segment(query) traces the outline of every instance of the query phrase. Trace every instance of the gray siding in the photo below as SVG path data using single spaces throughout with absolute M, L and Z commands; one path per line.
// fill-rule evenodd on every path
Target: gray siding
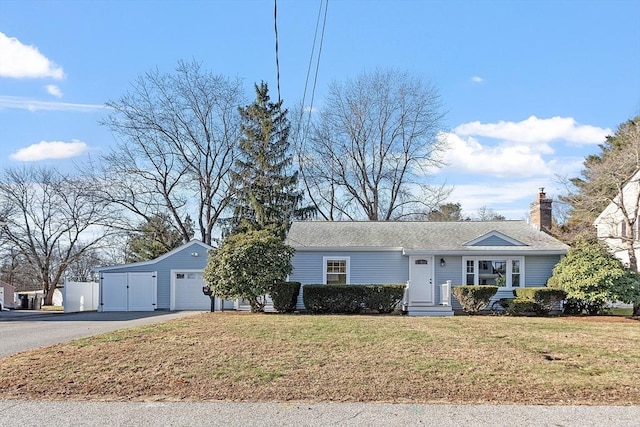
M 507 241 L 498 236 L 493 235 L 495 236 L 490 236 L 477 243 L 471 246 L 514 246 L 513 243 Z
M 545 286 L 549 277 L 551 277 L 554 267 L 560 260 L 562 256 L 556 255 L 549 255 L 545 256 L 528 256 L 525 260 L 525 278 L 527 287 Z
M 436 304 L 439 304 L 441 300 L 441 284 L 446 283 L 446 281 L 450 280 L 452 285 L 453 286 L 462 284 L 462 257 L 458 256 L 434 256 L 435 271 L 434 276 L 435 291 L 434 300 Z M 445 266 L 441 267 L 441 259 L 445 259 Z
M 170 300 L 171 270 L 202 270 L 206 267 L 207 261 L 207 250 L 200 245 L 194 244 L 185 247 L 181 250 L 160 261 L 149 263 L 136 263 L 123 266 L 119 268 L 115 268 L 104 271 L 105 273 L 118 272 L 151 272 L 155 271 L 157 274 L 157 309 L 170 309 Z M 191 252 L 198 252 L 198 257 L 191 256 Z
M 323 257 L 350 257 L 350 284 L 403 284 L 407 282 L 409 273 L 408 257 L 402 255 L 401 251 L 375 252 L 354 251 L 338 252 L 309 252 L 297 251 L 292 259 L 293 271 L 290 276 L 290 281 L 297 281 L 303 284 L 323 284 Z
M 350 257 L 350 284 L 404 284 L 408 281 L 409 271 L 409 258 L 402 255 L 401 251 L 377 252 L 351 251 L 343 252 L 309 252 L 297 251 L 292 260 L 293 270 L 289 277 L 290 281 L 300 282 L 303 286 L 298 297 L 297 308 L 304 309 L 303 298 L 304 284 L 323 284 L 323 258 L 332 256 L 339 257 Z
M 297 251 L 294 256 L 292 262 L 294 270 L 290 276 L 290 281 L 297 281 L 303 284 L 323 284 L 323 256 L 350 257 L 350 284 L 357 284 L 406 283 L 409 277 L 409 256 L 403 256 L 400 251 L 376 252 L 355 251 L 331 252 L 309 252 Z M 464 284 L 463 273 L 465 267 L 462 262 L 462 256 L 434 256 L 434 279 L 435 303 L 439 304 L 441 297 L 441 285 L 447 281 L 451 281 L 452 286 Z M 561 257 L 557 255 L 546 255 L 536 256 L 525 256 L 524 269 L 526 287 L 544 286 L 551 275 L 554 267 Z M 500 289 L 491 302 L 503 298 L 513 297 L 513 289 Z M 461 310 L 459 302 L 451 297 L 453 309 Z M 304 308 L 302 301 L 302 294 L 298 301 L 298 308 Z M 445 259 L 445 266 L 441 267 L 441 259 Z

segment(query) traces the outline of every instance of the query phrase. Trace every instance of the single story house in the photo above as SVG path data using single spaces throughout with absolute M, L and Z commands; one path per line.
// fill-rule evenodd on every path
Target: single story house
M 598 238 L 605 242 L 615 256 L 625 265 L 629 266 L 629 255 L 628 244 L 631 243 L 634 248 L 636 259 L 640 259 L 640 169 L 632 177 L 622 188 L 621 192 L 616 196 L 596 219 L 593 224 L 596 228 Z
M 531 224 L 524 221 L 406 222 L 344 222 L 310 221 L 293 222 L 286 241 L 296 249 L 292 262 L 293 271 L 288 279 L 304 284 L 407 284 L 404 303 L 410 315 L 452 315 L 457 301 L 451 299 L 450 287 L 457 285 L 497 285 L 501 287 L 495 298 L 512 297 L 514 288 L 544 286 L 560 258 L 566 254 L 568 246 L 548 234 L 551 227 L 551 201 L 541 189 L 538 199 L 532 205 Z M 304 308 L 301 296 L 298 301 L 298 308 Z
M 99 282 L 98 311 L 142 311 L 165 310 L 209 310 L 211 306 L 211 298 L 203 294 L 204 279 L 203 273 L 208 261 L 208 251 L 213 247 L 197 240 L 193 240 L 153 260 L 121 265 L 98 268 Z M 233 308 L 233 302 L 226 301 L 223 308 Z M 216 300 L 216 310 L 220 309 L 220 301 Z

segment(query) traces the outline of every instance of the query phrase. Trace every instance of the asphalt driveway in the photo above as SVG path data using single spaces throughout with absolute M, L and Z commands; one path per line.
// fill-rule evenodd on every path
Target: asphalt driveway
M 27 311 L 2 311 L 0 315 L 0 357 L 5 357 L 19 352 L 67 341 L 78 338 L 90 336 L 111 331 L 118 329 L 161 322 L 180 317 L 199 314 L 200 312 L 189 311 L 179 312 L 160 311 L 148 312 L 92 312 L 70 313 Z

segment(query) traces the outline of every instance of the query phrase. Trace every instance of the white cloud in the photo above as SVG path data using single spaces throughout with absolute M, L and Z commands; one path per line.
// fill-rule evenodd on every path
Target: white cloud
M 494 147 L 481 144 L 478 140 L 472 137 L 463 138 L 455 134 L 451 133 L 442 135 L 447 141 L 449 148 L 441 157 L 447 165 L 443 170 L 444 172 L 467 173 L 475 173 L 500 177 L 528 177 L 553 173 L 543 159 L 541 154 L 550 154 L 554 152 L 546 143 L 536 146 L 503 144 Z
M 0 108 L 20 109 L 32 111 L 44 110 L 51 111 L 72 111 L 87 112 L 96 111 L 109 108 L 105 105 L 99 104 L 89 104 L 69 103 L 34 100 L 22 97 L 0 95 Z
M 53 141 L 43 141 L 18 150 L 10 156 L 12 159 L 25 162 L 52 159 L 64 159 L 78 156 L 87 150 L 87 144 L 74 138 L 71 142 Z
M 55 85 L 46 85 L 45 87 L 48 93 L 53 96 L 60 98 L 63 96 L 63 95 L 59 87 Z
M 461 203 L 466 215 L 474 216 L 481 207 L 486 206 L 509 219 L 523 219 L 528 217 L 529 204 L 534 200 L 539 188 L 544 186 L 548 195 L 556 197 L 567 192 L 560 181 L 565 177 L 579 176 L 585 158 L 578 153 L 591 149 L 588 144 L 602 143 L 612 130 L 577 123 L 573 118 L 554 117 L 549 119 L 542 119 L 532 116 L 520 122 L 501 121 L 494 123 L 471 122 L 462 124 L 449 133 L 441 133 L 438 137 L 446 141 L 448 148 L 440 157 L 448 165 L 439 170 L 429 168 L 430 172 L 453 181 L 454 189 L 448 200 Z M 586 145 L 576 149 L 575 145 Z
M 484 82 L 484 79 L 482 77 L 476 76 L 472 76 L 470 80 L 474 83 L 478 83 L 479 84 Z
M 65 77 L 63 69 L 55 64 L 39 52 L 35 46 L 29 46 L 22 44 L 16 37 L 9 37 L 0 31 L 0 77 L 21 78 L 43 78 L 50 77 L 56 79 L 62 79 Z
M 531 179 L 478 182 L 471 184 L 464 184 L 455 186 L 448 200 L 461 203 L 465 215 L 473 217 L 481 207 L 487 207 L 511 220 L 520 220 L 528 218 L 530 203 L 534 201 L 540 188 L 544 187 L 548 196 L 554 198 L 563 192 L 561 186 L 548 177 L 539 177 Z
M 612 133 L 611 129 L 605 129 L 588 125 L 580 125 L 572 118 L 555 117 L 548 119 L 540 119 L 532 116 L 520 122 L 513 122 L 501 121 L 497 123 L 480 123 L 479 121 L 462 124 L 454 129 L 455 134 L 463 136 L 483 136 L 512 142 L 532 144 L 546 143 L 557 140 L 562 140 L 576 144 L 598 144 L 604 142 L 606 136 Z

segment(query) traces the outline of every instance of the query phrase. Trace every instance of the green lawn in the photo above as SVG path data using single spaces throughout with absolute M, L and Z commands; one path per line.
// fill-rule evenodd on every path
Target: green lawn
M 114 400 L 343 401 L 558 404 L 640 404 L 640 322 L 615 316 L 591 317 L 527 318 L 496 316 L 458 316 L 451 318 L 425 318 L 390 316 L 329 316 L 217 313 L 206 313 L 157 325 L 123 330 L 0 359 L 1 397 Z M 25 367 L 34 372 L 39 375 L 25 375 Z

